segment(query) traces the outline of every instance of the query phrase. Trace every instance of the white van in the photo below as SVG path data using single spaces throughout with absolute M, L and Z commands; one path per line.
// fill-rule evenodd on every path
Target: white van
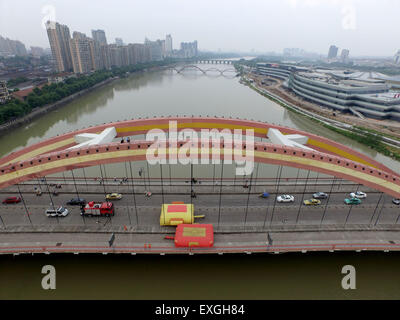
M 61 206 L 57 210 L 51 209 L 46 210 L 46 216 L 49 217 L 66 217 L 69 213 L 69 211 L 65 208 Z

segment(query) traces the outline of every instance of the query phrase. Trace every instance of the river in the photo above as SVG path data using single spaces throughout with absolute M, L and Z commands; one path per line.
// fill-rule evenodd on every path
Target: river
M 181 256 L 92 256 L 88 255 L 72 256 L 68 255 L 0 257 L 0 299 L 70 298 L 83 299 L 169 299 L 226 299 L 239 298 L 243 299 L 296 298 L 313 299 L 324 298 L 400 298 L 400 277 L 397 271 L 400 267 L 400 256 L 395 253 L 310 253 L 304 254 L 269 255 Z M 26 126 L 18 128 L 0 138 L 0 157 L 4 155 L 47 138 L 70 131 L 106 122 L 143 117 L 178 115 L 227 116 L 259 120 L 287 126 L 318 134 L 340 142 L 369 155 L 398 172 L 399 163 L 349 139 L 328 130 L 296 114 L 290 112 L 240 83 L 238 78 L 223 77 L 216 74 L 203 75 L 197 72 L 189 71 L 182 74 L 167 70 L 133 75 L 97 89 L 61 108 L 49 113 Z M 41 266 L 52 263 L 57 269 L 57 290 L 49 293 L 41 289 Z M 357 270 L 357 290 L 347 291 L 341 289 L 341 267 L 347 264 L 353 264 Z M 202 67 L 231 68 L 226 65 L 198 66 Z M 293 174 L 288 168 L 287 176 Z M 110 175 L 116 172 L 111 168 Z

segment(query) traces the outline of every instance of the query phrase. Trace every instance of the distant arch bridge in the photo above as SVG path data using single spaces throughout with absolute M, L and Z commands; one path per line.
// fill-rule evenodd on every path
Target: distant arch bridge
M 167 68 L 173 70 L 180 74 L 184 73 L 186 71 L 193 70 L 201 72 L 203 74 L 212 74 L 212 73 L 223 76 L 235 77 L 237 73 L 237 71 L 233 68 L 224 69 L 214 68 L 202 68 L 196 65 L 186 65 L 179 67 L 180 66 L 171 67 Z

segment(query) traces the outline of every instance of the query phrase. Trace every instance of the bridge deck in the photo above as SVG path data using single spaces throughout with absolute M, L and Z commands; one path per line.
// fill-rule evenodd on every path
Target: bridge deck
M 265 252 L 274 253 L 320 251 L 368 250 L 395 251 L 400 250 L 400 233 L 396 231 L 379 231 L 339 232 L 335 231 L 325 232 L 283 232 L 259 233 L 215 234 L 215 244 L 213 248 L 175 248 L 171 240 L 164 240 L 162 234 L 146 233 L 141 234 L 117 233 L 112 247 L 109 246 L 110 233 L 74 233 L 73 237 L 68 233 L 51 234 L 47 233 L 16 233 L 8 234 L 0 233 L 0 254 L 41 253 L 88 253 L 163 254 L 173 253 L 178 254 L 225 253 L 250 253 Z
M 393 231 L 400 229 L 399 219 L 400 208 L 391 202 L 391 197 L 366 188 L 359 189 L 369 194 L 361 205 L 351 207 L 344 204 L 343 199 L 358 188 L 355 184 L 337 180 L 334 185 L 324 178 L 307 184 L 300 182 L 282 182 L 277 192 L 277 186 L 262 182 L 250 189 L 243 188 L 242 181 L 237 181 L 235 187 L 227 180 L 223 186 L 202 184 L 193 186 L 198 198 L 190 199 L 190 184 L 185 181 L 176 186 L 161 185 L 155 180 L 151 186 L 135 184 L 135 197 L 133 197 L 131 184 L 108 182 L 105 186 L 98 183 L 79 184 L 63 183 L 60 195 L 50 197 L 44 184 L 40 186 L 45 193 L 40 197 L 35 196 L 32 183 L 19 186 L 28 210 L 29 216 L 23 205 L 3 205 L 0 209 L 0 240 L 0 253 L 27 252 L 42 252 L 44 247 L 53 252 L 106 252 L 110 249 L 104 246 L 105 239 L 113 232 L 121 236 L 113 252 L 141 252 L 145 253 L 180 252 L 187 253 L 187 250 L 175 250 L 172 243 L 162 238 L 165 233 L 173 233 L 175 228 L 159 226 L 160 204 L 175 201 L 194 202 L 196 215 L 206 214 L 205 219 L 197 222 L 214 224 L 216 231 L 216 247 L 209 252 L 223 252 L 266 251 L 266 233 L 279 234 L 280 242 L 273 243 L 284 247 L 269 247 L 270 251 L 332 250 L 333 245 L 350 250 L 359 250 L 354 245 L 360 242 L 362 247 L 379 250 L 396 249 L 389 241 L 397 242 L 397 237 L 393 237 Z M 64 218 L 47 218 L 44 213 L 51 205 L 52 200 L 55 206 L 64 205 L 70 199 L 78 195 L 86 200 L 104 201 L 104 187 L 107 193 L 119 192 L 124 195 L 123 200 L 115 201 L 116 215 L 111 218 L 81 218 L 78 207 L 69 206 L 70 215 Z M 322 205 L 315 207 L 307 207 L 301 204 L 303 200 L 311 198 L 315 191 L 323 191 L 331 194 L 328 204 L 324 199 Z M 286 193 L 295 195 L 295 202 L 289 204 L 273 203 L 276 195 Z M 2 197 L 18 195 L 16 186 L 2 190 Z M 271 194 L 268 200 L 260 198 L 259 194 L 267 190 Z M 153 196 L 149 199 L 144 196 L 145 189 L 153 192 Z M 153 244 L 150 251 L 143 247 L 147 243 Z M 377 242 L 388 246 L 376 246 Z M 29 243 L 32 249 L 25 249 Z M 360 238 L 360 233 L 368 236 Z M 61 242 L 63 246 L 54 246 Z M 205 252 L 200 249 L 194 252 Z

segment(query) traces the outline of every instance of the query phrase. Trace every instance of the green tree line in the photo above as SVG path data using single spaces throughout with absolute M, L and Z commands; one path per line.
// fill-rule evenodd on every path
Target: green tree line
M 33 110 L 58 101 L 80 91 L 91 87 L 109 78 L 118 76 L 122 77 L 129 73 L 141 71 L 150 68 L 174 63 L 177 61 L 169 58 L 168 60 L 127 66 L 123 67 L 115 67 L 110 70 L 105 70 L 97 71 L 89 75 L 83 75 L 75 78 L 73 77 L 67 79 L 63 82 L 55 84 L 47 84 L 41 88 L 36 87 L 26 98 L 24 102 L 14 98 L 5 104 L 0 105 L 0 124 L 2 124 L 14 120 L 27 114 Z
M 25 77 L 18 77 L 13 79 L 12 79 L 7 82 L 7 86 L 10 87 L 16 86 L 17 85 L 21 83 L 29 81 L 29 79 Z

